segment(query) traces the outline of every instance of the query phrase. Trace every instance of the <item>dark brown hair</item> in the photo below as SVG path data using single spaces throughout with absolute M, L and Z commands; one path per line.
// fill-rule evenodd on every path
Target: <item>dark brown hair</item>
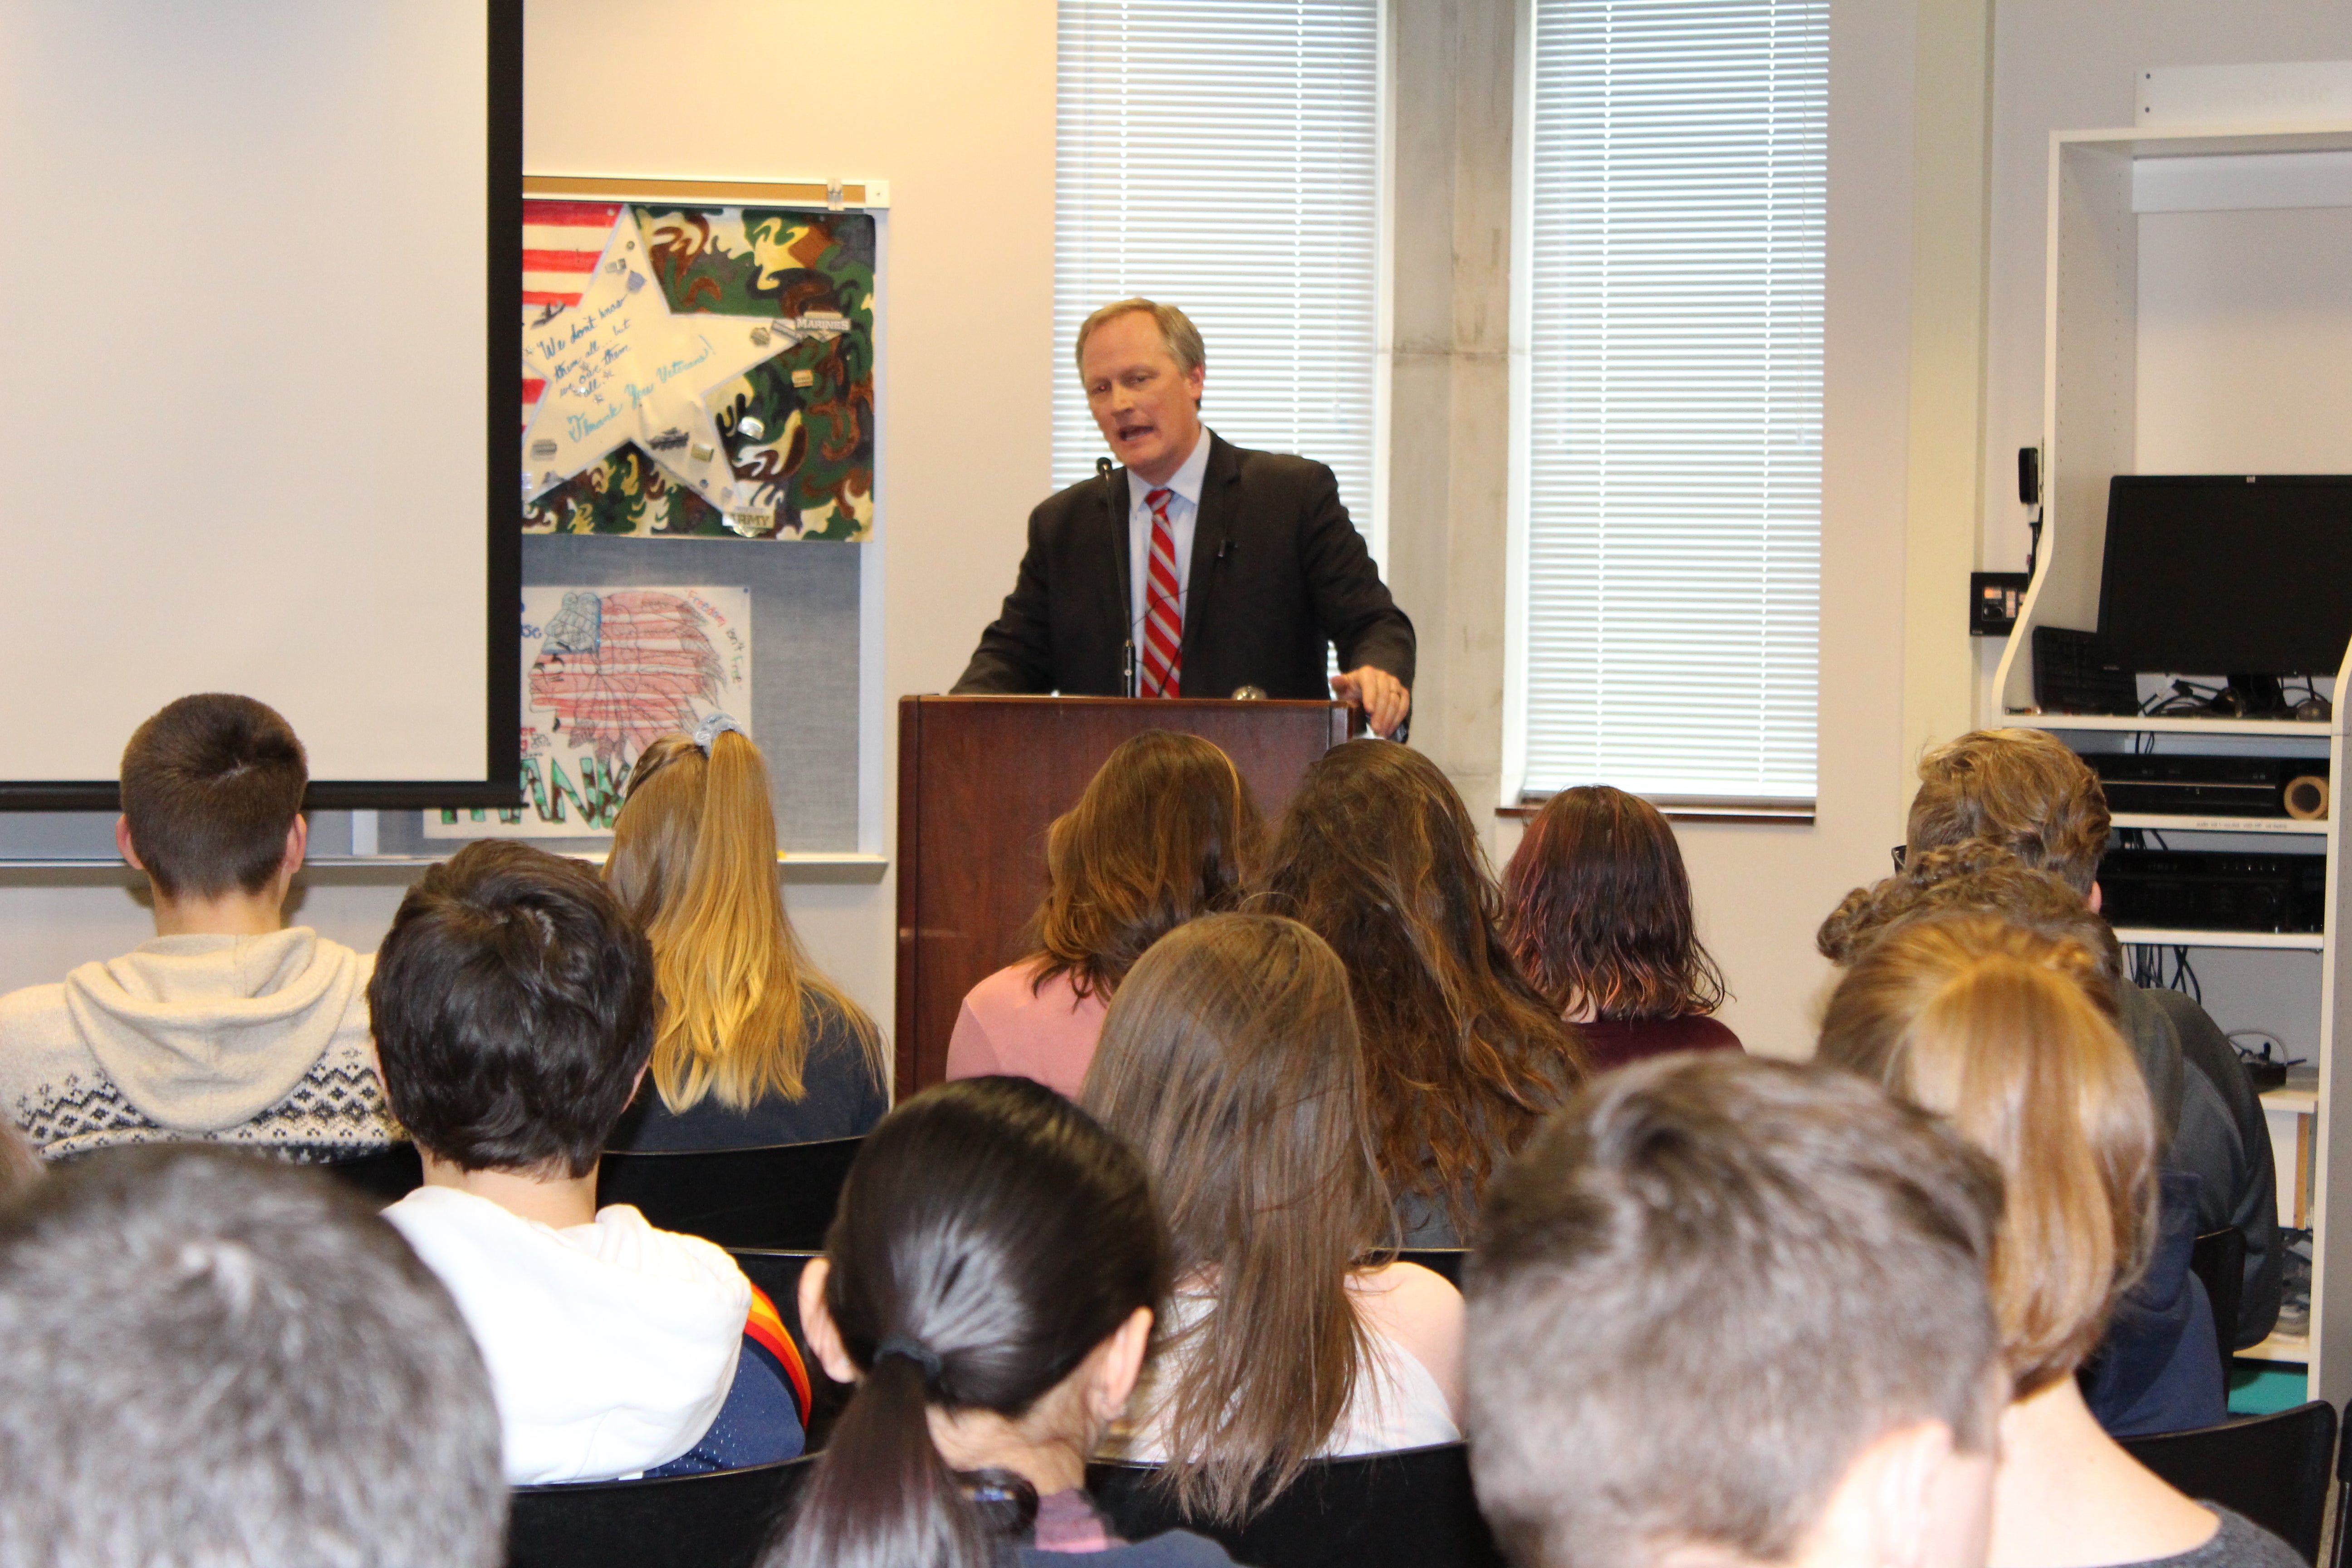
M 1973 838 L 1988 838 L 2009 849 L 2029 867 L 2053 871 L 2087 897 L 2106 845 L 2112 821 L 2100 781 L 2081 757 L 2048 731 L 2014 728 L 1969 732 L 1923 756 L 1917 770 L 1921 784 L 1908 813 L 1906 847 L 1909 855 Z
M 236 889 L 252 895 L 268 887 L 285 859 L 289 832 L 299 812 L 308 774 L 304 749 L 285 720 L 267 705 L 243 696 L 208 692 L 172 701 L 138 727 L 124 750 L 120 777 L 121 808 L 133 847 L 157 892 L 168 898 L 215 898 Z
M 604 875 L 653 942 L 659 1016 L 650 1073 L 656 1091 L 671 1111 L 685 1110 L 709 1096 L 724 1106 L 741 1110 L 772 1095 L 793 1101 L 803 1099 L 808 1049 L 830 1016 L 857 1041 L 877 1088 L 885 1082 L 879 1032 L 864 1011 L 811 963 L 793 928 L 779 889 L 775 831 L 768 773 L 758 748 L 741 733 L 721 731 L 706 752 L 686 733 L 667 734 L 649 744 L 633 767 Z
M 1607 784 L 1561 790 L 1549 798 L 1527 830 L 1504 872 L 1505 938 L 1528 978 L 1561 1012 L 1590 1008 L 1591 1016 L 1607 1020 L 1664 1019 L 1713 1013 L 1727 997 L 1721 973 L 1696 936 L 1687 875 L 1672 826 L 1650 803 Z
M 402 901 L 379 952 L 367 993 L 387 1104 L 420 1148 L 461 1168 L 551 1172 L 576 1178 L 592 1173 L 652 1050 L 654 1012 L 653 965 L 649 942 L 593 869 L 517 841 L 484 840 L 431 868 Z
M 1952 1121 L 1961 1133 L 1999 1162 L 2008 1181 L 2006 1208 L 1992 1262 L 1991 1285 L 2008 1363 L 2022 1398 L 2071 1373 L 2099 1342 L 2116 1303 L 2146 1268 L 2157 1223 L 2156 1129 L 2148 1092 L 2137 1063 L 2113 1023 L 2113 992 L 2088 949 L 1983 916 L 1949 916 L 1897 926 L 1864 950 L 1832 994 L 1822 1021 L 1817 1059 L 1863 1075 Z
M 1836 1070 L 1727 1053 L 1643 1061 L 1599 1079 L 1535 1138 L 1488 1192 L 1483 1241 L 1466 1279 L 1469 1447 L 1481 1510 L 1515 1563 L 1640 1568 L 1675 1543 L 1721 1550 L 1737 1562 L 1788 1562 L 1858 1455 L 1884 1434 L 1917 1422 L 1943 1422 L 1963 1451 L 1988 1451 L 1999 1406 L 1998 1338 L 1985 1281 L 2002 1195 L 1999 1171 L 1939 1121 Z
M 1027 937 L 1035 967 L 1032 989 L 1066 973 L 1076 994 L 1108 1000 L 1139 955 L 1167 931 L 1198 915 L 1234 907 L 1256 865 L 1263 841 L 1262 818 L 1248 786 L 1223 751 L 1196 736 L 1155 730 L 1138 734 L 1118 746 L 1091 779 L 1076 806 L 1053 822 L 1045 844 L 1050 889 L 1033 918 Z
M 2028 867 L 2004 846 L 1986 839 L 1972 839 L 1908 856 L 1901 870 L 1874 886 L 1853 889 L 1816 931 L 1816 949 L 1841 967 L 1849 966 L 1880 934 L 1913 920 L 1967 913 L 1991 915 L 2051 939 L 2076 942 L 2091 953 L 2102 975 L 2119 996 L 2124 975 L 2121 950 L 2111 927 L 2090 909 L 2083 895 L 2056 873 Z M 2106 1009 L 2114 1016 L 2118 1004 L 2110 1001 Z
M 995 1077 L 946 1082 L 905 1100 L 866 1138 L 852 1167 L 826 1241 L 825 1305 L 847 1353 L 864 1374 L 801 1497 L 790 1532 L 767 1554 L 768 1568 L 992 1568 L 997 1542 L 932 1444 L 926 1411 L 982 1409 L 1018 1420 L 1141 1307 L 1155 1307 L 1167 1289 L 1166 1255 L 1147 1176 L 1133 1152 L 1065 1098 L 1027 1079 Z M 1027 1484 L 992 1471 L 986 1480 L 1028 1495 Z
M 1328 946 L 1303 924 L 1267 915 L 1206 916 L 1171 932 L 1142 957 L 1109 1009 L 1084 1087 L 1085 1106 L 1141 1153 L 1167 1221 L 1177 1284 L 1213 1296 L 1206 1315 L 1181 1331 L 1163 1324 L 1160 1363 L 1172 1385 L 1151 1393 L 1170 1458 L 1160 1477 L 1185 1514 L 1239 1523 L 1287 1485 L 1325 1444 L 1369 1369 L 1369 1338 L 1347 1285 L 1351 1269 L 1393 1230 L 1386 1190 L 1374 1161 L 1362 1093 L 1361 1057 L 1344 969 Z
M 1278 827 L 1266 883 L 1266 909 L 1299 920 L 1331 945 L 1346 967 L 1365 1055 L 1366 1087 L 1381 1169 L 1394 1194 L 1415 1194 L 1441 1205 L 1466 1235 L 1469 1210 L 1504 1152 L 1517 1147 L 1585 1075 L 1581 1048 L 1556 1009 L 1526 981 L 1499 934 L 1500 898 L 1465 806 L 1441 771 L 1423 755 L 1393 742 L 1363 738 L 1336 747 L 1309 766 Z

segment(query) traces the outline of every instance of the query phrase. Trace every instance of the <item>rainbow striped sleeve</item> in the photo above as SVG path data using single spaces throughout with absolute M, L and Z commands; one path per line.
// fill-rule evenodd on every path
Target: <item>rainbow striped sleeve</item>
M 756 1285 L 752 1285 L 751 1306 L 744 1331 L 745 1338 L 770 1360 L 782 1381 L 791 1389 L 804 1429 L 810 1416 L 813 1391 L 805 1363 L 773 1301 Z

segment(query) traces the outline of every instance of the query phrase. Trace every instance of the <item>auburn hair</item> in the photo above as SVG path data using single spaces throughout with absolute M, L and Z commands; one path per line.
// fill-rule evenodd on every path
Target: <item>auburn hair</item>
M 1461 1232 L 1492 1171 L 1586 1076 L 1581 1047 L 1555 1007 L 1527 981 L 1499 932 L 1500 898 L 1465 805 L 1441 771 L 1422 754 L 1391 741 L 1360 738 L 1334 748 L 1309 766 L 1278 827 L 1265 885 L 1265 908 L 1301 921 L 1331 946 L 1346 967 L 1365 1058 L 1365 1080 L 1381 1170 L 1397 1194 L 1415 1194 L 1442 1205 Z
M 1327 944 L 1298 922 L 1262 914 L 1220 914 L 1199 919 L 1171 933 L 1140 959 L 1108 1012 L 1081 1102 L 1143 1157 L 1168 1226 L 1173 1279 L 1213 1297 L 1206 1316 L 1179 1330 L 1163 1315 L 1160 1350 L 1172 1386 L 1152 1394 L 1171 1457 L 1160 1478 L 1184 1514 L 1239 1523 L 1287 1485 L 1323 1447 L 1368 1371 L 1369 1334 L 1347 1287 L 1350 1272 L 1394 1227 L 1364 1108 L 1362 1058 L 1343 967 Z
M 1234 908 L 1259 860 L 1264 837 L 1262 817 L 1247 784 L 1223 751 L 1196 736 L 1152 729 L 1132 737 L 1117 748 L 1090 780 L 1077 805 L 1051 824 L 1045 842 L 1050 887 L 1028 929 L 1033 991 L 1065 974 L 1077 995 L 1108 999 L 1139 956 L 1166 932 L 1200 914 Z
M 2087 897 L 2110 834 L 2111 817 L 2100 780 L 2081 757 L 2048 731 L 2014 728 L 1972 731 L 1926 753 L 1917 766 L 1921 784 L 1910 808 L 1906 827 L 1907 856 L 1975 838 L 1986 838 L 2007 848 L 2028 867 L 2052 871 Z
M 1727 997 L 1721 972 L 1696 937 L 1688 876 L 1672 826 L 1654 805 L 1638 796 L 1602 784 L 1564 790 L 1551 795 L 1527 830 L 1504 873 L 1504 935 L 1528 979 L 1559 1010 L 1607 1020 L 1665 1019 L 1713 1013 Z
M 2151 1101 L 2137 1064 L 2112 1020 L 2111 988 L 2088 949 L 1980 915 L 1916 921 L 1886 932 L 1857 959 L 1829 1002 L 1819 1043 L 1820 1059 L 1860 1073 L 1946 1117 L 2002 1167 L 2007 1196 L 1991 1268 L 1992 1297 L 2018 1397 L 2024 1397 L 2072 1373 L 2098 1343 L 2116 1303 L 2145 1269 L 2157 1228 L 2157 1137 Z
M 806 1056 L 828 1010 L 856 1037 L 876 1083 L 885 1082 L 880 1035 L 871 1018 L 809 961 L 785 910 L 777 878 L 776 839 L 767 771 L 757 747 L 740 732 L 722 731 L 706 753 L 688 734 L 667 734 L 646 747 L 632 770 L 604 877 L 652 940 L 658 1012 L 650 1073 L 666 1107 L 679 1112 L 713 1095 L 724 1106 L 740 1110 L 772 1095 L 796 1101 L 804 1096 Z

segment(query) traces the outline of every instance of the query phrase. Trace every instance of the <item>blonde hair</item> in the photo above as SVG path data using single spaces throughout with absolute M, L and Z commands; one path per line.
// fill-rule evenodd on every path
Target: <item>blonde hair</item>
M 1907 855 L 1983 837 L 2007 848 L 2027 866 L 2053 872 L 2087 897 L 2105 847 L 2112 822 L 2100 780 L 2081 757 L 2047 731 L 2013 728 L 1969 732 L 1925 754 L 1916 769 L 1921 782 L 1906 823 Z
M 775 834 L 766 768 L 756 747 L 740 732 L 721 731 L 707 755 L 687 734 L 668 734 L 649 745 L 635 764 L 604 877 L 646 932 L 654 949 L 658 1018 L 650 1073 L 666 1107 L 679 1112 L 713 1095 L 724 1106 L 740 1110 L 771 1096 L 801 1100 L 815 1002 L 837 1014 L 856 1037 L 875 1082 L 885 1082 L 879 1033 L 871 1018 L 808 961 L 786 913 L 778 885 Z
M 2157 1227 L 2156 1132 L 2150 1100 L 2137 1067 L 2102 999 L 2113 995 L 2096 958 L 2078 942 L 2041 935 L 1981 915 L 1919 921 L 1887 931 L 1861 954 L 1829 1002 L 1818 1055 L 1945 1115 L 2001 1166 L 2007 1187 L 2002 1226 L 1993 1251 L 1991 1291 L 2018 1397 L 2024 1397 L 2072 1373 L 2097 1344 L 2116 1303 L 2145 1268 Z
M 1074 356 L 1083 380 L 1085 371 L 1083 356 L 1085 345 L 1095 331 L 1108 322 L 1129 313 L 1147 313 L 1153 318 L 1165 347 L 1182 374 L 1205 364 L 1204 344 L 1199 331 L 1180 309 L 1140 297 L 1130 297 L 1098 308 L 1087 318 L 1078 330 Z
M 1343 967 L 1327 944 L 1297 921 L 1262 914 L 1213 914 L 1181 926 L 1142 955 L 1110 1006 L 1083 1090 L 1082 1105 L 1138 1150 L 1150 1173 L 1170 1234 L 1171 1274 L 1181 1287 L 1213 1279 L 1214 1301 L 1204 1318 L 1161 1343 L 1183 1358 L 1161 1410 L 1171 1459 L 1160 1479 L 1185 1514 L 1234 1523 L 1246 1519 L 1290 1482 L 1326 1443 L 1368 1370 L 1369 1334 L 1348 1289 L 1348 1277 L 1393 1226 L 1364 1110 L 1362 1058 Z

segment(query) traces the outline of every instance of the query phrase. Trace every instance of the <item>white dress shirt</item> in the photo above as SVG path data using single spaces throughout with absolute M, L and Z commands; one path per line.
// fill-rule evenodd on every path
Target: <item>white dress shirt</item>
M 1189 590 L 1190 564 L 1211 437 L 1203 426 L 1192 452 L 1163 487 L 1173 492 L 1166 507 L 1174 547 L 1180 626 Z M 1146 496 L 1155 488 L 1129 470 L 1126 476 L 1130 496 L 1129 555 L 1130 637 L 1136 645 L 1137 670 L 1143 668 L 1143 628 L 1149 586 L 1151 534 L 1154 519 Z

